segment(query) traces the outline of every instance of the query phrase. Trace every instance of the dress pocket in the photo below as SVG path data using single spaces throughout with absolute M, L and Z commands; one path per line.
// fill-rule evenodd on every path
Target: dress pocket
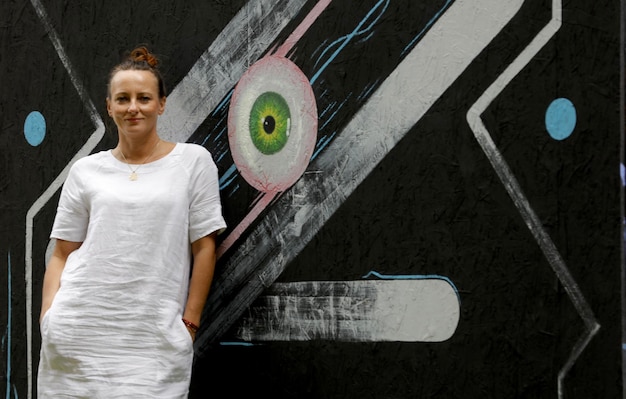
M 171 349 L 180 354 L 186 356 L 192 356 L 193 350 L 193 340 L 181 318 L 177 318 L 169 323 L 169 327 L 159 329 L 162 337 Z
M 180 329 L 185 332 L 182 335 L 186 338 L 185 341 L 187 344 L 188 351 L 189 350 L 193 352 L 193 339 L 187 328 L 181 318 L 179 325 Z

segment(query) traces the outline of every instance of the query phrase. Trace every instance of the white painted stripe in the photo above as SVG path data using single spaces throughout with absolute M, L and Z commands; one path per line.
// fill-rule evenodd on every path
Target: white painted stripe
M 531 42 L 487 89 L 470 109 L 467 114 L 467 121 L 476 138 L 510 196 L 532 234 L 568 295 L 572 303 L 585 324 L 586 330 L 575 344 L 569 357 L 559 372 L 557 384 L 559 398 L 563 397 L 563 382 L 565 377 L 591 339 L 599 330 L 600 326 L 583 294 L 542 223 L 532 208 L 515 177 L 493 141 L 481 118 L 482 114 L 491 103 L 535 56 L 554 36 L 562 26 L 562 5 L 560 0 L 553 0 L 552 7 L 552 18 Z
M 185 142 L 198 128 L 207 117 L 234 86 L 247 69 L 266 51 L 286 25 L 294 18 L 306 2 L 305 0 L 250 0 L 235 16 L 198 60 L 189 72 L 167 97 L 167 106 L 158 123 L 159 134 L 163 139 L 176 142 Z
M 450 338 L 457 328 L 460 316 L 460 307 L 457 292 L 446 279 L 425 279 L 393 280 L 325 281 L 274 283 L 269 291 L 256 300 L 238 330 L 236 337 L 248 342 L 269 341 L 290 341 L 327 340 L 357 342 L 380 342 L 387 341 L 410 342 L 441 342 Z
M 200 331 L 196 344 L 199 352 L 227 331 L 262 291 L 273 283 L 292 259 L 297 255 L 352 192 L 399 141 L 414 126 L 445 91 L 521 8 L 523 0 L 508 1 L 496 0 L 456 0 L 375 92 L 328 148 L 311 165 L 312 173 L 307 173 L 268 210 L 265 216 L 221 267 L 222 271 L 217 277 L 207 304 L 207 314 L 212 320 L 208 328 Z
M 33 327 L 32 300 L 33 296 L 32 285 L 33 219 L 61 187 L 66 178 L 70 168 L 76 160 L 90 154 L 105 134 L 105 127 L 101 118 L 82 83 L 78 78 L 70 61 L 62 45 L 59 37 L 49 20 L 47 13 L 40 0 L 30 0 L 32 4 L 73 84 L 84 106 L 96 128 L 87 141 L 73 157 L 70 162 L 32 205 L 27 213 L 25 226 L 26 234 L 25 241 L 26 245 L 25 256 L 26 312 L 27 358 L 27 370 L 28 382 L 27 399 L 32 398 L 33 371 L 32 334 Z

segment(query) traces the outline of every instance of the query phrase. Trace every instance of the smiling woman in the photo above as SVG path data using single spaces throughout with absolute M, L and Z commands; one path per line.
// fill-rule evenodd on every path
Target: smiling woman
M 174 143 L 165 143 L 162 153 L 155 154 L 161 141 L 157 133 L 157 117 L 163 113 L 165 106 L 165 97 L 159 95 L 156 89 L 158 83 L 155 75 L 148 71 L 138 70 L 124 70 L 116 73 L 110 83 L 109 96 L 107 100 L 107 110 L 118 128 L 119 143 L 114 152 L 116 156 L 129 165 L 131 172 L 130 179 L 134 181 L 137 177 L 137 169 L 151 159 L 156 160 L 164 156 L 172 150 Z M 130 166 L 131 162 L 139 165 L 134 168 Z M 147 157 L 143 154 L 147 149 L 149 151 Z
M 141 165 L 149 161 L 160 159 L 173 149 L 173 143 L 164 143 L 160 152 L 155 152 L 161 141 L 157 133 L 157 118 L 164 112 L 166 100 L 163 79 L 157 68 L 158 60 L 143 47 L 134 50 L 131 55 L 133 62 L 127 61 L 114 68 L 108 85 L 107 108 L 108 114 L 114 121 L 118 129 L 119 142 L 113 154 L 123 162 Z M 135 170 L 131 169 L 131 179 L 136 178 Z
M 117 126 L 119 141 L 117 147 L 81 159 L 74 164 L 64 185 L 51 235 L 56 244 L 45 274 L 42 297 L 41 326 L 42 341 L 38 381 L 39 398 L 66 397 L 69 391 L 77 397 L 126 398 L 130 397 L 187 398 L 193 355 L 193 344 L 212 279 L 215 262 L 215 235 L 226 227 L 221 213 L 217 169 L 209 152 L 199 145 L 163 141 L 157 132 L 157 120 L 164 110 L 166 101 L 164 85 L 154 56 L 144 48 L 138 48 L 111 72 L 107 96 L 107 111 Z

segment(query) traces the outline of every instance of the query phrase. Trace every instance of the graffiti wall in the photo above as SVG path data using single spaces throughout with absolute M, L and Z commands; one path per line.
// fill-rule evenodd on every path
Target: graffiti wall
M 622 396 L 622 215 L 621 208 L 620 3 L 615 1 L 433 0 L 424 1 L 250 0 L 224 1 L 67 1 L 4 1 L 0 7 L 0 226 L 1 392 L 7 398 L 35 398 L 40 336 L 38 322 L 43 274 L 51 245 L 48 237 L 62 185 L 74 160 L 116 145 L 116 133 L 105 107 L 107 73 L 125 51 L 143 43 L 160 56 L 169 93 L 158 131 L 165 140 L 197 143 L 209 149 L 218 167 L 227 230 L 219 236 L 216 274 L 195 345 L 196 355 L 190 397 L 203 398 L 220 391 L 236 397 L 323 398 L 616 398 Z

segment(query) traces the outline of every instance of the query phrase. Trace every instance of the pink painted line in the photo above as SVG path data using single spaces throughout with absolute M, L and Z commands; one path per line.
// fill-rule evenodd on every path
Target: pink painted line
M 320 0 L 313 8 L 300 24 L 277 50 L 274 55 L 286 57 L 286 55 L 295 45 L 332 1 L 333 0 Z
M 252 223 L 279 193 L 271 192 L 261 193 L 261 197 L 244 219 L 237 225 L 220 245 L 217 249 L 216 254 L 218 259 L 225 253 Z M 302 37 L 310 27 L 333 0 L 320 0 L 280 47 L 276 51 L 273 55 L 277 56 L 286 57 L 286 55 Z
M 250 211 L 222 242 L 217 249 L 216 254 L 218 260 L 234 243 L 277 195 L 279 193 L 272 192 L 262 193 L 260 198 Z

